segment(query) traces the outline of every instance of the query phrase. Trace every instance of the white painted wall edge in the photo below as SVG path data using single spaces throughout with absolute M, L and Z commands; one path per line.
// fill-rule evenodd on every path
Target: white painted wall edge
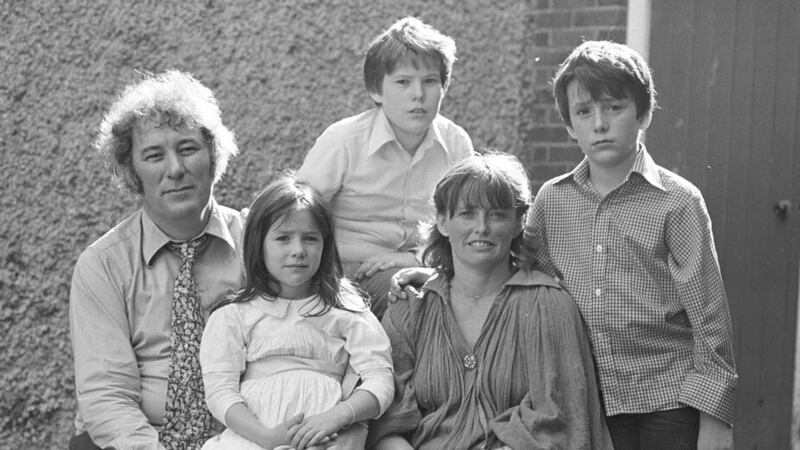
M 629 0 L 628 3 L 626 25 L 626 44 L 641 54 L 644 59 L 649 62 L 649 56 L 651 25 L 651 0 Z M 646 132 L 643 132 L 642 138 L 646 143 Z
M 649 54 L 651 23 L 651 0 L 629 0 L 627 11 L 627 19 L 626 30 L 627 34 L 626 41 L 627 45 L 631 47 L 642 55 L 646 61 L 649 61 Z

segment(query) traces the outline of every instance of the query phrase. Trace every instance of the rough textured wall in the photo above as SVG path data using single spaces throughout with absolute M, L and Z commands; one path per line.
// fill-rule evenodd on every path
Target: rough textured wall
M 218 94 L 226 124 L 236 132 L 241 151 L 215 192 L 221 203 L 242 208 L 277 169 L 298 167 L 306 151 L 326 125 L 371 106 L 361 79 L 362 53 L 371 38 L 398 18 L 413 14 L 455 38 L 459 51 L 453 82 L 442 111 L 470 132 L 477 147 L 489 146 L 519 154 L 530 164 L 534 159 L 527 151 L 529 144 L 542 137 L 530 129 L 533 109 L 545 80 L 537 80 L 536 50 L 529 46 L 542 19 L 542 10 L 561 12 L 609 3 L 605 0 L 497 0 L 490 3 L 476 0 L 408 1 L 370 0 L 234 0 L 176 1 L 0 0 L 0 278 L 0 448 L 64 448 L 71 433 L 75 402 L 67 313 L 70 276 L 81 250 L 137 207 L 134 199 L 124 199 L 112 185 L 100 159 L 90 147 L 103 112 L 123 86 L 135 78 L 138 68 L 158 72 L 172 67 L 191 72 Z

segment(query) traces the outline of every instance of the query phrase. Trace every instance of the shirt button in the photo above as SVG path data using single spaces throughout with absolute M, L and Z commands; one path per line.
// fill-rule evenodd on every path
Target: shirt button
M 602 245 L 598 244 L 596 247 L 596 251 L 597 253 L 601 253 L 603 249 Z
M 602 292 L 600 288 L 596 288 L 598 289 L 595 289 L 594 294 L 595 292 L 595 296 L 600 297 Z

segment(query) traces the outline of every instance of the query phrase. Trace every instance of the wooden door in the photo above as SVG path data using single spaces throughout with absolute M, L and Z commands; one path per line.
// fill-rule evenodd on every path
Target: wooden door
M 732 311 L 739 382 L 736 401 L 735 448 L 789 449 L 791 427 L 800 253 L 800 96 L 800 0 L 658 0 L 652 2 L 650 54 L 661 109 L 656 111 L 647 138 L 648 148 L 658 162 L 690 179 L 703 191 L 712 219 L 718 252 Z

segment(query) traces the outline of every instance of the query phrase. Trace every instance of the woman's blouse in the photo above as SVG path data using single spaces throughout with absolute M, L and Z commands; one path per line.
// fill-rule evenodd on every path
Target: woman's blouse
M 403 434 L 416 449 L 482 449 L 507 445 L 516 449 L 560 448 L 569 449 L 599 449 L 612 448 L 601 407 L 589 345 L 580 316 L 571 297 L 556 281 L 539 272 L 518 271 L 505 285 L 494 301 L 474 347 L 470 349 L 459 330 L 450 305 L 449 282 L 442 274 L 433 275 L 423 287 L 421 296 L 391 304 L 383 320 L 384 327 L 391 340 L 395 372 L 395 399 L 386 414 L 370 426 L 370 444 L 389 434 Z

